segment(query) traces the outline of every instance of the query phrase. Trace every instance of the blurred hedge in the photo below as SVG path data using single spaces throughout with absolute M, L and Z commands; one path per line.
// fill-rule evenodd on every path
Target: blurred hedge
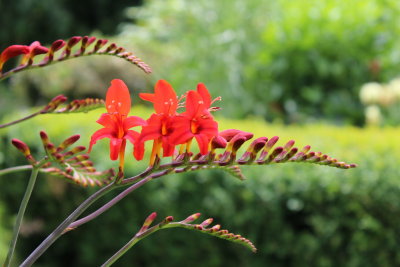
M 205 217 L 212 217 L 225 228 L 250 238 L 260 250 L 255 254 L 238 245 L 181 229 L 161 231 L 141 242 L 118 262 L 118 266 L 304 266 L 395 266 L 400 264 L 399 250 L 400 246 L 398 223 L 400 219 L 400 170 L 398 166 L 400 159 L 400 144 L 396 141 L 400 132 L 400 128 L 368 129 L 314 125 L 304 127 L 267 124 L 261 120 L 231 121 L 220 119 L 221 129 L 234 127 L 253 131 L 257 135 L 280 135 L 282 143 L 294 138 L 299 146 L 310 144 L 315 151 L 321 151 L 342 160 L 359 163 L 359 168 L 351 170 L 340 170 L 327 167 L 292 163 L 270 166 L 249 167 L 244 170 L 249 180 L 241 182 L 218 171 L 195 172 L 187 175 L 172 175 L 150 183 L 125 199 L 115 207 L 95 220 L 60 238 L 38 262 L 39 266 L 97 266 L 130 239 L 147 215 L 154 211 L 158 211 L 160 217 L 172 215 L 179 220 L 195 212 L 202 212 Z M 23 233 L 17 248 L 19 257 L 23 258 L 75 207 L 89 195 L 92 189 L 82 189 L 52 177 L 41 176 L 29 206 Z M 59 140 L 77 132 L 83 135 L 82 145 L 87 145 L 91 131 L 99 127 L 94 122 L 100 113 L 92 112 L 85 115 L 58 116 L 54 115 L 34 119 L 7 130 L 2 151 L 8 164 L 17 164 L 21 157 L 8 145 L 10 137 L 16 137 L 33 144 L 38 141 L 36 131 L 46 129 L 50 135 Z M 5 215 L 10 216 L 16 212 L 26 183 L 27 173 L 0 178 L 0 200 L 6 206 Z M 104 140 L 95 149 L 92 154 L 101 168 L 108 164 L 107 144 Z M 145 166 L 138 166 L 134 161 L 128 164 L 127 173 L 134 173 Z M 132 113 L 142 116 L 149 112 L 138 107 Z M 118 194 L 114 192 L 102 201 Z M 11 220 L 6 226 L 11 230 Z
M 88 0 L 84 1 L 76 0 L 60 0 L 56 1 L 48 0 L 43 0 L 39 1 L 33 0 L 0 0 L 0 10 L 4 11 L 0 17 L 0 25 L 2 25 L 2 31 L 0 31 L 0 49 L 1 51 L 8 46 L 14 44 L 28 44 L 37 40 L 43 43 L 50 43 L 61 38 L 67 38 L 77 35 L 88 35 L 95 31 L 99 31 L 105 34 L 116 34 L 119 23 L 123 22 L 126 18 L 123 14 L 125 8 L 129 6 L 136 6 L 141 4 L 142 0 L 116 0 L 112 1 L 102 0 Z
M 270 120 L 280 119 L 290 122 L 312 121 L 322 118 L 359 125 L 363 123 L 362 109 L 358 99 L 358 92 L 361 85 L 368 81 L 381 80 L 385 81 L 398 75 L 400 25 L 398 16 L 400 9 L 399 2 L 395 0 L 317 1 L 299 1 L 281 0 L 275 1 L 249 0 L 195 1 L 145 1 L 142 7 L 129 9 L 128 13 L 138 24 L 126 25 L 120 37 L 133 43 L 141 50 L 142 57 L 155 68 L 154 79 L 165 78 L 173 81 L 176 88 L 182 92 L 197 82 L 205 82 L 209 87 L 219 91 L 223 98 L 238 103 L 224 109 L 224 115 L 238 118 L 256 114 Z

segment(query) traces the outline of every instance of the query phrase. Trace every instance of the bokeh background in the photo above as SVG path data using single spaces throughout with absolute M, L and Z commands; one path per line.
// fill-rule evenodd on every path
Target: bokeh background
M 120 78 L 126 82 L 134 95 L 132 113 L 146 117 L 152 111 L 136 96 L 140 92 L 150 92 L 158 79 L 167 79 L 179 93 L 194 88 L 199 81 L 205 83 L 213 96 L 221 96 L 223 100 L 217 116 L 221 129 L 236 128 L 253 132 L 258 136 L 281 136 L 281 144 L 293 138 L 299 146 L 310 145 L 316 151 L 321 151 L 339 159 L 360 165 L 357 169 L 341 170 L 327 167 L 292 163 L 243 169 L 248 179 L 244 183 L 220 171 L 206 171 L 184 175 L 172 175 L 146 185 L 97 219 L 60 238 L 38 262 L 37 266 L 98 266 L 128 241 L 148 214 L 156 210 L 161 218 L 171 215 L 178 219 L 199 211 L 204 217 L 212 217 L 225 228 L 248 237 L 258 248 L 256 255 L 236 244 L 181 229 L 164 230 L 144 240 L 117 262 L 118 266 L 400 266 L 400 144 L 399 140 L 400 130 L 400 2 L 393 0 L 328 0 L 324 1 L 308 0 L 291 1 L 235 0 L 208 1 L 204 0 L 151 0 L 137 1 L 115 0 L 64 1 L 0 0 L 0 50 L 12 44 L 29 44 L 37 39 L 46 45 L 57 39 L 80 35 L 90 35 L 111 40 L 133 52 L 153 68 L 153 74 L 147 75 L 123 60 L 98 56 L 75 59 L 45 68 L 18 74 L 0 83 L 0 122 L 7 122 L 36 111 L 56 95 L 63 94 L 71 98 L 103 97 L 111 79 Z M 59 178 L 41 175 L 30 202 L 17 247 L 17 259 L 22 260 L 81 202 L 96 189 L 77 187 Z M 72 134 L 82 134 L 79 145 L 87 145 L 91 134 L 100 127 L 94 122 L 104 109 L 85 114 L 71 115 L 45 115 L 0 131 L 0 168 L 26 164 L 21 156 L 10 144 L 11 138 L 18 138 L 28 143 L 35 155 L 42 155 L 38 131 L 45 129 L 56 144 Z M 26 186 L 28 173 L 20 173 L 0 177 L 0 261 L 4 260 L 15 217 Z M 101 141 L 92 153 L 97 169 L 105 169 L 116 164 L 108 160 L 107 141 Z M 129 159 L 126 172 L 133 175 L 145 167 L 145 163 Z M 119 192 L 114 192 L 99 202 L 100 206 Z

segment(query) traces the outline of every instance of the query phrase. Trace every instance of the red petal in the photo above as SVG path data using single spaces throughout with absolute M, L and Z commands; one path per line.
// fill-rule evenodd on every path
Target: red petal
M 173 128 L 173 129 L 169 139 L 172 144 L 176 145 L 185 143 L 194 136 L 192 132 L 191 131 L 190 124 L 191 126 L 191 121 L 189 118 L 181 116 L 175 116 L 172 122 Z
M 154 103 L 155 98 L 155 94 L 147 93 L 141 93 L 140 92 L 139 97 L 142 99 L 146 101 L 148 101 Z
M 170 137 L 169 140 L 173 145 L 183 144 L 189 141 L 195 135 L 188 129 L 181 129 L 183 130 L 173 132 Z
M 153 114 L 147 121 L 147 126 L 143 126 L 139 139 L 142 141 L 152 140 L 157 138 L 161 136 L 161 125 L 162 127 L 161 121 L 163 116 L 155 114 Z
M 107 113 L 103 113 L 99 119 L 96 122 L 102 125 L 107 128 L 111 129 L 116 132 L 118 132 L 118 123 L 115 119 L 114 115 L 111 115 Z
M 113 131 L 110 129 L 106 128 L 102 128 L 95 132 L 91 137 L 90 144 L 89 148 L 88 153 L 90 153 L 93 145 L 96 144 L 97 141 L 104 138 L 110 138 L 110 140 L 113 136 Z
M 162 139 L 163 155 L 163 157 L 169 157 L 173 155 L 175 149 L 175 145 L 173 145 L 169 142 L 168 138 L 164 137 Z
M 200 152 L 203 156 L 204 155 L 208 153 L 208 145 L 210 140 L 207 136 L 202 134 L 199 134 L 195 136 L 197 142 L 200 150 Z
M 203 120 L 199 120 L 198 122 L 199 126 L 198 131 L 199 129 L 199 133 L 207 135 L 210 139 L 211 138 L 217 135 L 218 135 L 218 123 L 215 121 L 211 119 L 205 119 Z
M 143 119 L 139 117 L 135 116 L 131 116 L 123 120 L 123 129 L 126 131 L 131 128 L 137 126 L 142 126 L 147 125 L 147 122 Z
M 127 131 L 124 137 L 124 138 L 128 140 L 133 144 L 135 144 L 140 134 L 137 132 L 132 130 L 128 130 L 130 131 Z
M 197 86 L 197 91 L 201 96 L 203 100 L 206 109 L 208 109 L 210 107 L 211 103 L 211 96 L 208 90 L 204 84 L 203 83 L 199 83 Z
M 116 138 L 111 138 L 110 143 L 110 159 L 113 160 L 117 160 L 119 155 L 120 150 L 122 142 L 122 139 Z
M 129 113 L 131 106 L 131 100 L 129 91 L 127 87 L 123 81 L 118 79 L 115 79 L 111 81 L 111 85 L 108 90 L 106 96 L 106 107 L 108 112 L 111 113 L 117 113 L 121 115 L 125 116 Z
M 190 118 L 194 118 L 198 116 L 201 111 L 204 110 L 204 106 L 203 101 L 199 93 L 195 92 L 197 91 L 190 90 L 187 95 L 186 100 L 186 110 L 185 115 Z
M 143 159 L 144 153 L 144 143 L 142 142 L 136 142 L 134 145 L 134 150 L 133 154 L 136 160 L 138 160 L 138 161 Z
M 161 114 L 165 114 L 174 115 L 176 112 L 177 107 L 178 103 L 177 102 L 177 98 L 176 94 L 174 90 L 170 84 L 164 80 L 160 80 L 155 84 L 155 89 L 154 106 L 156 113 Z

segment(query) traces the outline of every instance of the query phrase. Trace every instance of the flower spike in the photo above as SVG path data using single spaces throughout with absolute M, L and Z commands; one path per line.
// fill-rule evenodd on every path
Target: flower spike
M 67 59 L 88 55 L 112 55 L 124 59 L 129 62 L 136 65 L 146 73 L 151 73 L 151 68 L 144 62 L 130 52 L 125 51 L 125 48 L 112 44 L 102 50 L 101 50 L 109 40 L 104 39 L 100 39 L 96 41 L 96 37 L 83 36 L 85 37 L 75 36 L 66 41 L 62 40 L 55 40 L 49 48 L 42 46 L 37 40 L 28 46 L 26 45 L 11 45 L 1 52 L 0 57 L 0 79 L 3 79 L 12 75 L 17 72 L 37 67 L 44 67 L 56 62 L 60 62 Z M 19 66 L 12 68 L 4 73 L 2 71 L 4 63 L 10 59 L 20 55 L 24 55 L 19 65 Z M 36 56 L 40 54 L 46 54 L 44 59 L 39 62 L 35 63 Z M 79 46 L 75 54 L 71 55 L 72 50 Z M 56 51 L 60 51 L 58 58 L 56 55 Z M 93 45 L 93 49 L 89 48 Z

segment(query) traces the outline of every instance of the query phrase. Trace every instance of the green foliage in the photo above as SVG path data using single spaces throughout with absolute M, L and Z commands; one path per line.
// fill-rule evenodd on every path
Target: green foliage
M 145 239 L 118 261 L 118 266 L 264 266 L 268 265 L 275 266 L 392 266 L 400 264 L 398 253 L 400 248 L 398 222 L 400 215 L 400 171 L 398 167 L 400 144 L 396 141 L 400 132 L 400 128 L 369 128 L 365 129 L 316 125 L 287 127 L 277 124 L 267 124 L 257 120 L 235 121 L 219 119 L 221 129 L 235 128 L 250 129 L 258 136 L 281 136 L 280 146 L 290 139 L 295 139 L 300 147 L 309 144 L 314 148 L 341 159 L 359 164 L 358 168 L 351 170 L 342 170 L 298 163 L 245 167 L 244 173 L 248 180 L 240 181 L 221 171 L 209 171 L 195 172 L 185 175 L 171 175 L 150 183 L 132 194 L 95 220 L 63 236 L 37 263 L 41 266 L 96 266 L 101 264 L 118 248 L 126 243 L 151 212 L 156 211 L 161 218 L 172 214 L 175 218 L 183 218 L 196 211 L 213 218 L 225 227 L 252 240 L 259 251 L 255 254 L 234 244 L 178 229 L 158 232 L 156 236 Z M 40 226 L 24 233 L 18 245 L 18 257 L 23 258 L 75 207 L 91 193 L 91 189 L 84 189 L 44 175 L 39 177 L 37 189 L 28 208 L 25 226 L 36 225 Z M 8 137 L 19 138 L 32 145 L 36 142 L 40 147 L 40 137 L 34 133 L 43 128 L 58 142 L 75 133 L 83 135 L 79 145 L 87 145 L 91 133 L 100 126 L 94 123 L 100 112 L 93 111 L 82 116 L 73 114 L 65 115 L 50 114 L 45 117 L 34 119 L 4 130 Z M 7 203 L 6 217 L 16 212 L 26 181 L 23 176 L 4 177 L 0 178 L 1 200 Z M 99 166 L 108 167 L 107 142 L 100 141 L 91 156 Z M 127 148 L 126 174 L 133 174 L 145 168 L 145 162 L 137 163 L 129 153 L 131 147 Z M 149 111 L 137 106 L 131 114 L 146 117 Z M 14 148 L 1 150 L 11 156 L 9 164 L 15 164 Z M 105 203 L 119 192 L 113 192 L 98 204 Z
M 141 54 L 155 70 L 155 80 L 161 77 L 172 81 L 175 88 L 182 92 L 200 81 L 219 93 L 223 99 L 236 104 L 224 107 L 224 114 L 234 117 L 242 117 L 255 114 L 271 120 L 279 118 L 291 122 L 304 121 L 310 118 L 326 118 L 359 124 L 363 123 L 362 108 L 358 99 L 358 92 L 361 85 L 368 81 L 397 76 L 397 67 L 400 57 L 398 52 L 400 27 L 398 16 L 400 6 L 397 0 L 358 1 L 292 1 L 288 0 L 270 1 L 253 0 L 247 1 L 196 1 L 168 0 L 166 1 L 146 1 L 143 7 L 129 9 L 128 14 L 137 20 L 138 25 L 127 25 L 120 38 L 133 40 L 141 50 Z
M 56 38 L 68 38 L 74 35 L 87 35 L 91 33 L 95 30 L 99 30 L 105 34 L 112 34 L 116 32 L 118 24 L 124 20 L 123 11 L 125 7 L 141 4 L 141 0 L 117 0 L 113 1 L 101 0 L 90 0 L 86 1 L 72 0 L 43 0 L 39 1 L 31 0 L 18 0 L 14 1 L 0 0 L 0 10 L 4 11 L 0 17 L 0 25 L 2 25 L 2 30 L 0 33 L 0 51 L 9 45 L 17 43 L 24 44 L 28 44 L 33 41 L 38 40 L 45 44 L 52 41 Z

